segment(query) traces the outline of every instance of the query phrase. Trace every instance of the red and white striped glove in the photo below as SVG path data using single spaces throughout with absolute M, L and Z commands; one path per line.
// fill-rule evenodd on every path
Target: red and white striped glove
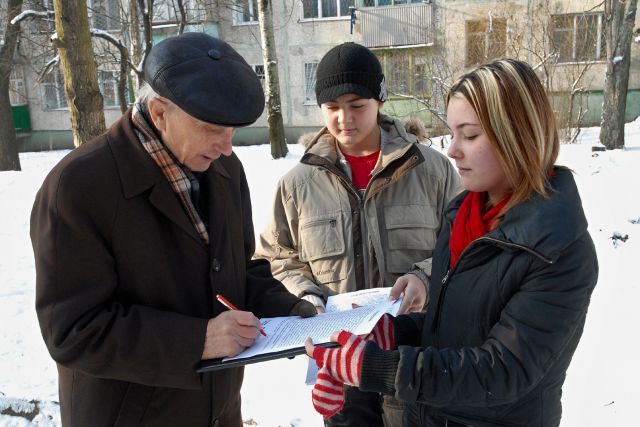
M 367 335 L 366 339 L 374 342 L 383 350 L 392 350 L 394 346 L 393 316 L 387 313 L 386 312 L 378 321 L 369 335 Z
M 363 339 L 358 336 L 346 331 L 341 331 L 338 336 L 337 341 L 340 346 L 339 348 L 328 348 L 316 346 L 313 351 L 313 357 L 320 368 L 324 367 L 333 378 L 343 383 L 358 387 L 360 380 L 363 353 L 366 343 Z
M 325 366 L 319 370 L 315 384 L 312 390 L 312 403 L 317 412 L 321 414 L 325 420 L 331 417 L 341 410 L 344 404 L 345 400 L 343 388 L 343 383 L 335 379 L 329 372 Z
M 313 357 L 320 369 L 312 393 L 312 401 L 315 408 L 326 420 L 337 413 L 344 405 L 344 398 L 343 383 L 358 386 L 360 380 L 363 352 L 366 342 L 358 336 L 342 330 L 338 336 L 337 342 L 341 344 L 339 348 L 328 348 L 316 346 L 313 351 Z

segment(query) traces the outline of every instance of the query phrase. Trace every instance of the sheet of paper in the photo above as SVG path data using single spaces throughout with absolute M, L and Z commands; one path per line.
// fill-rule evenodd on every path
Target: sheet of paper
M 224 359 L 224 361 L 250 357 L 261 354 L 277 352 L 293 348 L 303 347 L 306 338 L 310 336 L 315 344 L 329 343 L 332 334 L 337 331 L 346 330 L 359 335 L 368 334 L 382 315 L 388 312 L 397 311 L 400 301 L 391 301 L 387 299 L 378 304 L 359 307 L 350 310 L 327 313 L 307 318 L 291 317 L 264 318 L 259 320 L 267 336 L 260 335 L 251 347 L 234 357 Z
M 359 306 L 374 305 L 388 301 L 391 289 L 389 286 L 385 288 L 375 288 L 340 294 L 329 296 L 326 306 L 326 312 L 331 312 L 348 310 L 352 309 L 352 304 L 356 304 Z M 399 309 L 399 303 L 394 309 Z M 390 313 L 394 315 L 397 313 Z

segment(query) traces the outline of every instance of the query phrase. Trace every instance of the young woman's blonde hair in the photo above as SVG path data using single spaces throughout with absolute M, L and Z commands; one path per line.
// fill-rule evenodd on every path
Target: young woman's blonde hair
M 498 220 L 512 207 L 536 194 L 547 197 L 547 183 L 558 155 L 560 142 L 555 115 L 544 88 L 534 71 L 527 63 L 513 59 L 501 59 L 478 67 L 458 79 L 449 90 L 446 100 L 447 107 L 451 98 L 458 98 L 466 100 L 474 110 L 484 131 L 493 147 L 513 189 L 511 198 L 499 214 Z

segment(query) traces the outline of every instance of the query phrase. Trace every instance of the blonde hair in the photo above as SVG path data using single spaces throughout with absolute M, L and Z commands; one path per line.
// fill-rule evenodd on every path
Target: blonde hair
M 548 194 L 547 186 L 548 180 L 558 155 L 560 143 L 556 119 L 551 105 L 543 86 L 533 70 L 527 63 L 513 59 L 500 59 L 478 67 L 461 77 L 453 84 L 446 97 L 446 106 L 453 97 L 466 100 L 472 107 L 499 160 L 513 188 L 511 198 L 497 217 L 498 221 L 512 207 L 538 194 L 546 198 Z

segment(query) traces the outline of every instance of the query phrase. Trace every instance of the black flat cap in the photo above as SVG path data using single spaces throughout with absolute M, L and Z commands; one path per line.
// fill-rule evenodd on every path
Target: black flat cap
M 157 94 L 170 100 L 190 115 L 200 120 L 217 125 L 237 127 L 249 125 L 256 121 L 262 113 L 265 102 L 264 93 L 259 79 L 254 71 L 240 55 L 229 45 L 223 41 L 203 33 L 185 33 L 178 36 L 168 38 L 153 46 L 144 64 L 145 79 Z

